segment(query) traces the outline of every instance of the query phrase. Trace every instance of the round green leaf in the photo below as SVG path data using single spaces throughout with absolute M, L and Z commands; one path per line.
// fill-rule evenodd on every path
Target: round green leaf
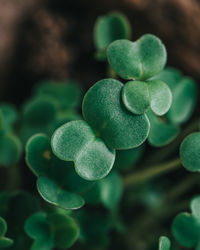
M 62 126 L 56 130 L 52 137 L 52 147 L 53 151 L 57 157 L 63 160 L 68 161 L 74 161 L 76 172 L 83 178 L 89 180 L 95 180 L 100 179 L 107 175 L 111 170 L 114 163 L 115 155 L 115 151 L 107 147 L 101 139 L 96 137 L 96 136 L 91 128 L 85 121 L 80 120 L 78 121 L 72 121 Z
M 34 174 L 38 176 L 47 174 L 52 157 L 50 142 L 49 138 L 46 135 L 42 134 L 35 134 L 35 135 L 31 137 L 28 141 L 26 145 L 26 162 L 29 167 L 33 172 Z
M 194 216 L 199 219 L 200 219 L 200 197 L 199 195 L 195 197 L 194 197 L 191 202 L 190 205 L 191 210 L 193 215 Z
M 1 135 L 0 136 L 0 165 L 5 166 L 9 166 L 14 164 L 20 159 L 22 151 L 22 146 L 21 142 L 18 137 L 13 134 L 9 133 Z
M 50 203 L 65 209 L 77 209 L 83 206 L 84 205 L 84 201 L 82 197 L 77 194 L 69 192 L 63 189 L 57 185 L 54 181 L 49 178 L 45 176 L 43 177 L 39 177 L 37 181 L 37 187 L 38 191 L 43 198 L 45 200 Z
M 61 82 L 46 81 L 39 83 L 35 88 L 36 95 L 37 94 L 42 96 L 48 96 L 56 100 L 60 107 L 60 108 L 65 109 L 78 107 L 80 103 L 82 95 L 82 91 L 81 87 L 78 83 L 71 81 Z
M 187 77 L 185 77 L 176 85 L 172 93 L 173 95 L 173 101 L 168 113 L 167 114 L 167 118 L 172 122 L 178 124 L 185 122 L 189 119 L 194 109 L 196 103 L 197 97 L 197 91 L 195 82 L 191 78 Z
M 122 83 L 116 80 L 112 79 L 105 79 L 98 82 L 92 87 L 89 90 L 86 94 L 84 98 L 82 107 L 83 115 L 86 120 L 94 130 L 98 136 L 102 138 L 109 147 L 116 149 L 128 149 L 136 147 L 142 144 L 146 139 L 148 135 L 149 131 L 149 123 L 148 118 L 144 115 L 134 115 L 126 109 L 121 101 L 121 92 L 123 87 Z
M 60 248 L 68 248 L 72 246 L 75 242 L 77 239 L 79 235 L 79 229 L 74 219 L 69 216 L 57 213 L 53 213 L 48 215 L 48 222 L 50 225 L 53 232 L 54 237 L 54 243 L 55 247 Z
M 169 109 L 172 103 L 172 95 L 170 90 L 168 86 L 163 82 L 159 80 L 150 80 L 152 81 L 148 81 L 148 86 L 150 98 L 150 104 L 152 111 L 156 114 L 160 116 L 164 115 Z
M 167 58 L 165 46 L 162 43 L 160 39 L 155 36 L 150 34 L 146 34 L 136 41 L 132 42 L 128 40 L 119 40 L 115 41 L 109 45 L 107 52 L 108 60 L 111 66 L 115 71 L 118 75 L 125 79 L 145 80 L 159 73 L 164 67 L 166 63 L 166 58 Z
M 181 144 L 180 149 L 180 158 L 184 167 L 188 170 L 193 172 L 198 171 L 200 170 L 200 154 L 199 156 L 200 148 L 200 132 L 196 132 L 189 135 L 185 138 Z
M 126 17 L 122 14 L 118 12 L 112 12 L 107 15 L 103 16 L 100 16 L 97 20 L 94 27 L 94 39 L 95 45 L 99 53 L 97 54 L 96 54 L 98 59 L 100 58 L 105 59 L 106 57 L 106 49 L 109 44 L 114 41 L 118 39 L 129 39 L 131 34 L 130 24 L 129 23 Z
M 165 145 L 169 143 L 173 140 L 175 139 L 179 132 L 179 128 L 176 125 L 168 123 L 155 115 L 154 115 L 152 111 L 148 111 L 148 117 L 150 121 L 150 130 L 148 138 L 148 142 L 153 146 L 160 147 Z
M 182 213 L 178 215 L 177 215 L 173 221 L 172 227 L 172 231 L 173 235 L 180 245 L 187 247 L 195 247 L 197 244 L 200 238 L 200 224 L 196 218 L 188 213 Z
M 122 95 L 122 99 L 124 104 L 129 111 L 135 114 L 142 114 L 149 108 L 150 104 L 150 97 L 149 92 L 148 85 L 146 82 L 138 81 L 128 81 L 123 88 Z
M 159 250 L 170 250 L 171 244 L 171 243 L 168 237 L 164 236 L 161 236 L 159 239 Z
M 31 248 L 31 250 L 35 250 L 39 249 L 50 250 L 53 248 L 53 236 L 49 225 L 47 221 L 47 217 L 45 213 L 41 212 L 36 212 L 38 213 L 35 213 L 26 220 L 24 229 L 28 236 L 35 240 Z

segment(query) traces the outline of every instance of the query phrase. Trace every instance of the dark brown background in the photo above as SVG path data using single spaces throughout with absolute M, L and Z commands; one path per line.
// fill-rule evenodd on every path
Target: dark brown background
M 112 10 L 119 10 L 126 14 L 131 22 L 132 28 L 132 39 L 137 39 L 141 34 L 148 33 L 152 33 L 157 35 L 163 40 L 167 47 L 168 53 L 168 65 L 175 66 L 181 69 L 186 74 L 193 76 L 198 80 L 200 76 L 200 47 L 200 1 L 195 0 L 108 0 L 95 1 L 93 0 L 58 0 L 45 1 L 39 0 L 0 0 L 0 93 L 1 101 L 11 101 L 17 104 L 21 103 L 23 99 L 29 95 L 31 87 L 35 82 L 47 78 L 58 79 L 60 80 L 68 78 L 77 79 L 88 87 L 96 81 L 105 77 L 105 67 L 104 63 L 95 62 L 93 58 L 94 49 L 93 40 L 93 27 L 95 20 L 98 16 L 106 13 Z

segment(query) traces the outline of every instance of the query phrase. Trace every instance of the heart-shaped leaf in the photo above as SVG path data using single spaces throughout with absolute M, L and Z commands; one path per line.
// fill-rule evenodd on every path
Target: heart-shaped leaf
M 189 135 L 185 138 L 181 144 L 180 149 L 180 158 L 184 167 L 188 170 L 193 172 L 198 171 L 200 171 L 200 159 L 199 155 L 200 149 L 200 132 L 196 132 Z
M 176 125 L 168 123 L 155 115 L 152 111 L 148 111 L 148 117 L 150 121 L 151 127 L 150 125 L 150 130 L 148 138 L 148 142 L 153 146 L 154 146 L 158 147 L 163 146 L 171 142 L 177 136 L 179 132 L 179 128 Z
M 177 215 L 173 221 L 172 226 L 172 231 L 173 235 L 180 245 L 187 247 L 195 247 L 200 239 L 200 224 L 198 220 L 192 215 L 188 213 L 182 213 L 178 215 Z
M 52 213 L 48 215 L 48 222 L 53 230 L 54 239 L 54 243 L 55 247 L 60 248 L 68 248 L 72 246 L 78 238 L 79 234 L 79 229 L 77 224 L 73 218 L 69 216 L 57 213 Z
M 79 175 L 83 178 L 89 180 L 95 180 L 100 179 L 107 175 L 111 170 L 114 163 L 115 155 L 115 151 L 108 148 L 100 138 L 97 138 L 90 126 L 84 121 L 79 120 L 70 122 L 62 126 L 56 130 L 52 137 L 52 147 L 53 151 L 57 157 L 63 160 L 68 161 L 74 161 L 76 170 Z
M 21 142 L 18 137 L 13 134 L 9 133 L 4 134 L 0 135 L 0 165 L 5 166 L 9 166 L 14 164 L 20 159 L 22 151 L 22 146 Z
M 172 103 L 172 95 L 170 90 L 168 86 L 163 82 L 159 80 L 150 80 L 152 81 L 148 81 L 148 86 L 150 98 L 150 105 L 153 112 L 157 115 L 161 116 L 165 114 L 169 109 Z
M 6 234 L 7 230 L 7 224 L 5 220 L 1 217 L 0 218 L 0 248 L 4 248 L 5 246 L 5 248 L 11 246 L 13 244 L 13 240 L 4 236 Z
M 83 115 L 86 120 L 94 130 L 105 142 L 109 147 L 116 149 L 128 149 L 136 147 L 142 144 L 146 139 L 148 135 L 149 131 L 149 123 L 148 118 L 144 115 L 134 115 L 127 110 L 124 106 L 121 100 L 121 95 L 123 84 L 117 80 L 111 79 L 105 79 L 98 82 L 92 87 L 89 90 L 84 97 L 82 109 L 83 111 Z
M 57 213 L 53 213 L 47 214 L 43 212 L 36 212 L 26 220 L 25 227 L 25 231 L 29 237 L 35 240 L 31 248 L 33 250 L 43 249 L 47 250 L 51 250 L 54 246 L 60 248 L 68 248 L 72 246 L 77 239 L 79 234 L 79 230 L 77 225 L 74 220 L 70 217 L 66 215 Z
M 170 250 L 171 246 L 171 243 L 168 237 L 164 236 L 161 236 L 159 239 L 159 250 Z
M 144 114 L 145 110 L 146 112 L 150 105 L 150 98 L 148 85 L 146 82 L 138 81 L 128 81 L 123 88 L 122 95 L 122 99 L 124 104 L 129 111 L 135 114 Z
M 29 237 L 35 240 L 31 248 L 31 250 L 43 249 L 48 250 L 52 249 L 54 244 L 53 243 L 53 236 L 48 223 L 47 220 L 47 215 L 43 212 L 37 212 L 28 218 L 25 223 L 25 231 Z
M 122 14 L 118 12 L 112 12 L 107 15 L 103 16 L 100 16 L 97 20 L 94 27 L 94 42 L 97 49 L 97 51 L 96 55 L 97 59 L 102 60 L 106 59 L 106 49 L 109 44 L 114 41 L 118 39 L 129 39 L 131 34 L 130 24 L 129 23 L 126 17 Z
M 107 52 L 108 60 L 111 66 L 118 75 L 125 79 L 132 80 L 134 79 L 139 80 L 145 80 L 159 73 L 164 67 L 166 63 L 166 58 L 167 58 L 165 46 L 162 43 L 160 39 L 155 36 L 150 34 L 146 34 L 139 39 L 135 42 L 132 42 L 128 40 L 119 40 L 115 41 L 109 45 Z
M 76 209 L 84 205 L 84 201 L 82 197 L 74 192 L 84 191 L 84 189 L 87 189 L 92 183 L 84 180 L 77 175 L 73 167 L 73 163 L 60 160 L 53 154 L 51 149 L 50 142 L 49 138 L 42 134 L 37 134 L 30 138 L 26 146 L 26 161 L 31 170 L 36 174 L 39 178 L 37 182 L 37 187 L 40 194 L 45 200 L 57 206 L 59 206 L 65 209 Z

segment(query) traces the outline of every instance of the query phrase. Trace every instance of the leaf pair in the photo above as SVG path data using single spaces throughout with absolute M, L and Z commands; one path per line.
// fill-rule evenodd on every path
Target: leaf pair
M 35 240 L 30 250 L 36 250 L 41 249 L 50 250 L 55 247 L 60 248 L 68 248 L 72 246 L 77 239 L 79 234 L 79 230 L 77 225 L 74 220 L 74 219 L 69 216 L 63 214 L 57 213 L 53 213 L 47 214 L 43 212 L 37 212 L 31 216 L 26 220 L 25 227 L 25 231 L 29 237 Z
M 178 214 L 173 221 L 172 228 L 172 232 L 175 238 L 179 243 L 181 245 L 185 247 L 191 247 L 197 249 L 199 249 L 200 243 L 200 212 L 199 214 L 200 208 L 200 196 L 197 196 L 192 199 L 190 206 L 192 213 L 186 213 L 188 212 Z
M 149 128 L 149 122 L 146 115 L 133 115 L 127 111 L 121 102 L 121 93 L 123 86 L 122 82 L 112 79 L 105 79 L 96 83 L 86 94 L 84 98 L 82 108 L 84 117 L 86 121 L 73 121 L 66 124 L 57 129 L 53 135 L 51 144 L 53 151 L 58 158 L 67 161 L 74 161 L 76 172 L 83 178 L 90 180 L 97 180 L 103 178 L 111 171 L 115 158 L 115 149 L 127 149 L 136 147 L 142 144 L 148 136 Z
M 69 162 L 63 161 L 57 158 L 52 152 L 49 138 L 42 134 L 37 134 L 32 137 L 28 140 L 26 147 L 26 161 L 31 170 L 38 176 L 37 183 L 37 187 L 38 191 L 43 198 L 48 202 L 65 209 L 76 209 L 84 205 L 84 200 L 78 193 L 83 191 L 89 187 L 93 182 L 88 182 L 79 177 L 74 171 L 73 163 Z
M 122 94 L 122 99 L 124 104 L 129 111 L 135 114 L 142 114 L 146 112 L 150 108 L 156 115 L 160 116 L 165 114 L 169 109 L 171 105 L 172 101 L 172 97 L 171 92 L 167 85 L 163 82 L 159 80 L 152 80 L 150 81 L 130 81 L 126 83 L 123 89 Z
M 9 238 L 5 237 L 5 236 L 7 229 L 7 224 L 5 220 L 1 217 L 0 218 L 0 248 L 5 248 L 11 246 L 13 244 L 13 240 Z
M 146 80 L 154 76 L 160 72 L 164 68 L 166 61 L 167 56 L 165 47 L 162 43 L 160 39 L 155 36 L 150 34 L 146 34 L 136 41 L 132 42 L 128 40 L 117 40 L 110 44 L 108 48 L 107 53 L 108 60 L 111 66 L 118 75 L 123 78 L 129 80 L 142 80 L 140 81 Z

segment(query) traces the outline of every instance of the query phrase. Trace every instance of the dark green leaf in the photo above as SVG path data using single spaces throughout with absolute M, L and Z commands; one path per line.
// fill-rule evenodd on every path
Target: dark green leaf
M 200 224 L 198 220 L 193 216 L 188 213 L 182 213 L 178 215 L 177 215 L 173 221 L 172 227 L 172 231 L 173 235 L 180 245 L 187 247 L 195 247 L 197 244 L 200 238 Z
M 176 125 L 172 124 L 169 123 L 153 114 L 153 112 L 149 111 L 148 112 L 148 117 L 150 121 L 150 130 L 148 138 L 148 142 L 153 146 L 154 146 L 158 147 L 163 146 L 171 142 L 177 136 L 179 132 L 179 128 Z
M 198 171 L 200 170 L 200 159 L 199 155 L 200 149 L 200 132 L 196 132 L 189 135 L 185 138 L 181 144 L 180 149 L 180 158 L 184 167 L 188 170 L 193 172 Z
M 118 39 L 129 39 L 130 37 L 131 32 L 130 25 L 126 17 L 122 14 L 118 12 L 112 12 L 107 15 L 99 17 L 96 22 L 95 24 L 94 31 L 94 39 L 95 45 L 98 51 L 96 55 L 98 59 L 106 59 L 106 49 L 109 44 L 114 41 Z
M 142 144 L 146 139 L 148 135 L 149 131 L 149 122 L 146 115 L 133 115 L 126 109 L 121 101 L 121 92 L 123 87 L 122 83 L 116 80 L 112 79 L 105 79 L 96 83 L 86 94 L 83 101 L 83 115 L 87 122 L 89 123 L 99 137 L 100 136 L 105 141 L 108 146 L 115 149 L 128 149 L 136 147 Z
M 63 208 L 66 209 L 77 209 L 83 206 L 84 205 L 84 201 L 82 197 L 74 193 L 69 192 L 63 189 L 57 185 L 54 181 L 49 178 L 45 176 L 43 177 L 39 177 L 37 181 L 37 187 L 38 191 L 43 198 L 45 200 L 50 203 Z

